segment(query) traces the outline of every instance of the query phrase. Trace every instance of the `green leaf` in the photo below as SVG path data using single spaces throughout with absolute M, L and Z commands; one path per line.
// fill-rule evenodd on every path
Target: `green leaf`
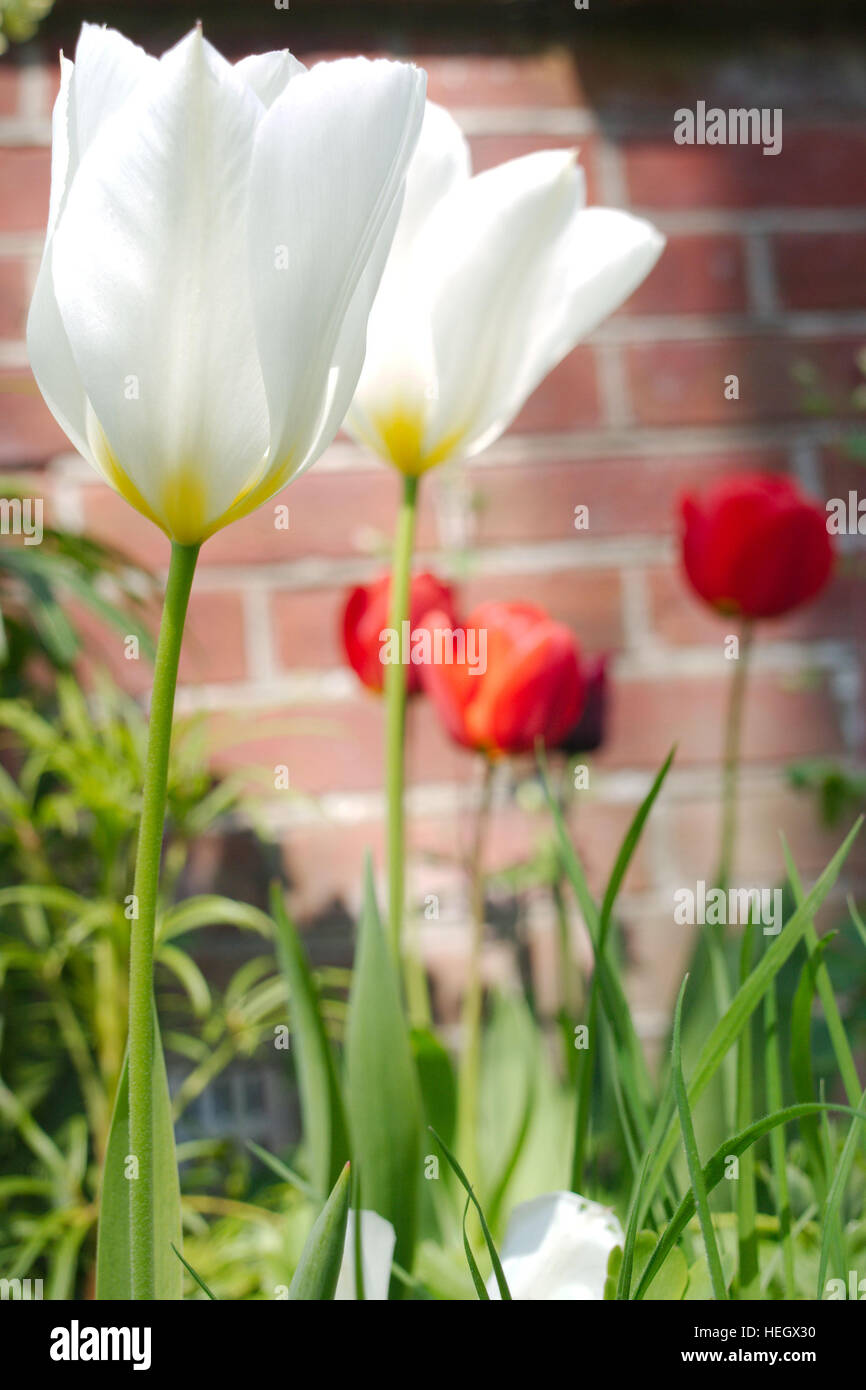
M 649 1301 L 679 1301 L 685 1297 L 689 1281 L 689 1273 L 685 1257 L 678 1248 L 674 1248 L 670 1254 L 652 1287 L 652 1293 L 647 1296 Z M 656 1246 L 657 1239 L 653 1231 L 641 1231 L 635 1240 L 633 1263 L 634 1274 L 640 1278 Z M 622 1246 L 615 1246 L 611 1252 L 608 1263 L 604 1292 L 604 1299 L 609 1300 L 615 1298 L 620 1279 L 624 1252 Z
M 453 1064 L 446 1048 L 431 1029 L 418 1027 L 411 1030 L 410 1039 L 419 1081 L 425 1119 L 451 1142 L 455 1132 L 457 1108 L 456 1081 Z
M 96 1299 L 127 1301 L 131 1299 L 130 1247 L 130 1184 L 134 1179 L 127 1177 L 127 1159 L 130 1153 L 128 1095 L 128 1062 L 125 1058 L 108 1139 L 102 1182 L 97 1247 Z M 182 1300 L 183 1271 L 172 1249 L 182 1247 L 180 1196 L 170 1097 L 155 1006 L 152 1080 L 155 1299 L 162 1300 Z
M 323 1199 L 321 1191 L 316 1189 L 287 1165 L 278 1158 L 253 1141 L 248 1139 L 245 1146 L 278 1176 L 316 1204 L 320 1204 Z
M 727 1162 L 732 1157 L 738 1157 L 744 1150 L 780 1125 L 823 1111 L 834 1111 L 854 1115 L 858 1113 L 847 1106 L 819 1103 L 793 1105 L 756 1121 L 744 1131 L 725 1140 L 703 1168 L 703 1176 L 707 1194 L 711 1192 L 725 1175 Z M 659 1240 L 655 1250 L 640 1280 L 634 1295 L 636 1299 L 644 1298 L 647 1289 L 695 1212 L 694 1196 L 691 1189 L 683 1198 Z
M 346 1119 L 338 1082 L 336 1064 L 321 1012 L 319 994 L 297 932 L 286 913 L 279 886 L 273 885 L 271 895 L 271 909 L 276 924 L 278 958 L 289 995 L 291 1026 L 303 1122 L 303 1134 L 309 1150 L 312 1187 L 321 1192 L 330 1191 L 349 1155 Z
M 347 1161 L 307 1239 L 288 1291 L 288 1299 L 303 1301 L 326 1301 L 334 1299 L 344 1252 L 350 1199 L 350 1166 Z
M 862 816 L 857 821 L 808 895 L 738 990 L 726 1012 L 716 1024 L 701 1050 L 688 1093 L 689 1104 L 693 1107 L 706 1089 L 724 1058 L 771 983 L 803 937 L 816 911 L 832 888 L 847 855 L 862 825 Z M 675 1133 L 670 1125 L 666 1137 L 660 1144 L 647 1183 L 648 1194 L 652 1197 L 664 1175 L 676 1144 Z
M 374 1210 L 391 1222 L 396 1232 L 395 1262 L 411 1273 L 418 1223 L 421 1168 L 421 1111 L 417 1077 L 395 963 L 381 927 L 375 896 L 369 858 L 365 867 L 364 902 L 359 930 L 345 1035 L 345 1090 L 353 1157 L 359 1164 L 363 1208 Z
M 216 1297 L 204 1281 L 176 1247 L 172 1244 L 172 1249 L 177 1257 L 198 1286 L 202 1289 L 211 1301 L 218 1301 Z
M 824 1296 L 824 1287 L 831 1246 L 840 1223 L 841 1204 L 855 1155 L 860 1135 L 858 1119 L 866 1117 L 866 1091 L 864 1091 L 856 1118 L 853 1119 L 834 1173 L 827 1197 L 823 1216 L 821 1249 L 816 1297 L 820 1301 Z M 840 1269 L 839 1273 L 844 1276 L 846 1271 Z
M 464 1247 L 475 1287 L 480 1299 L 489 1298 L 471 1249 L 466 1230 L 466 1216 L 470 1202 L 474 1206 L 479 1218 L 501 1299 L 511 1301 L 511 1296 L 498 1253 L 481 1206 L 463 1170 L 458 1161 L 438 1134 L 431 1127 L 431 1132 L 442 1149 L 447 1161 L 467 1194 L 467 1202 L 463 1218 L 463 1231 Z
M 706 1184 L 701 1166 L 682 1068 L 681 1043 L 682 1005 L 688 978 L 687 974 L 681 986 L 676 1006 L 673 1029 L 672 1062 L 673 1086 L 695 1207 L 698 1215 L 712 1281 L 714 1295 L 717 1300 L 727 1300 L 728 1295 L 708 1202 Z
M 789 1301 L 796 1298 L 796 1289 L 791 1206 L 784 1132 L 780 1127 L 770 1133 L 769 1140 L 773 1178 L 773 1196 L 779 1223 L 779 1235 L 782 1251 L 786 1297 Z M 764 1063 L 767 1105 L 773 1112 L 783 1108 L 783 1090 L 778 1009 L 775 980 L 768 988 L 764 1001 Z
M 823 958 L 818 958 L 815 971 L 815 980 L 829 1033 L 849 1104 L 855 1108 L 858 1104 L 861 1088 L 857 1069 L 836 1000 L 827 965 Z M 783 836 L 782 845 L 789 879 L 797 907 L 803 902 L 804 895 L 800 879 L 787 844 Z M 814 924 L 810 918 L 805 929 L 805 941 L 810 954 L 817 948 L 819 940 Z
M 791 1006 L 790 1070 L 795 1099 L 802 1104 L 815 1100 L 816 1091 L 812 1063 L 812 1016 L 818 966 L 830 939 L 825 937 L 809 954 L 802 968 Z M 817 1198 L 820 1202 L 826 1194 L 827 1179 L 817 1117 L 805 1117 L 800 1126 Z

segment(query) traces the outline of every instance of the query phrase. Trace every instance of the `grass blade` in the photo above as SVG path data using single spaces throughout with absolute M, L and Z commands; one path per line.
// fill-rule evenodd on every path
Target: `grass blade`
M 417 1075 L 393 957 L 384 935 L 376 905 L 370 861 L 366 865 L 364 903 L 358 938 L 345 1039 L 346 1091 L 353 1155 L 360 1167 L 361 1206 L 378 1212 L 395 1226 L 396 1242 L 394 1260 L 411 1272 L 417 1231 L 420 1197 L 422 1120 Z
M 695 1207 L 697 1211 L 715 1298 L 727 1301 L 728 1295 L 708 1202 L 706 1183 L 700 1161 L 682 1067 L 681 1042 L 682 1006 L 688 978 L 686 974 L 681 987 L 676 1006 L 673 1029 L 672 1060 L 673 1089 L 677 1107 Z
M 824 1297 L 824 1288 L 831 1247 L 834 1240 L 834 1233 L 841 1224 L 841 1205 L 860 1136 L 858 1120 L 866 1117 L 866 1089 L 864 1091 L 856 1117 L 852 1120 L 841 1154 L 837 1163 L 825 1204 L 816 1297 L 820 1300 Z M 844 1277 L 845 1271 L 839 1270 Z
M 774 1177 L 773 1190 L 779 1226 L 786 1300 L 793 1300 L 796 1296 L 791 1208 L 784 1131 L 776 1126 L 769 1135 L 771 1162 Z M 783 1109 L 783 1090 L 779 1033 L 779 1021 L 775 981 L 770 984 L 764 999 L 764 1068 L 766 1079 L 767 1103 L 771 1112 Z
M 254 1154 L 275 1174 L 316 1204 L 321 1204 L 324 1199 L 321 1191 L 317 1191 L 314 1187 L 281 1160 L 259 1145 L 255 1141 L 247 1140 L 246 1147 Z
M 501 1299 L 511 1301 L 511 1296 L 498 1253 L 481 1206 L 477 1199 L 470 1183 L 458 1161 L 435 1130 L 430 1127 L 430 1131 L 438 1143 L 455 1175 L 467 1194 L 467 1202 L 463 1218 L 463 1237 L 472 1276 L 477 1292 L 480 1278 L 467 1236 L 465 1225 L 469 1202 L 474 1206 L 479 1218 Z M 479 1290 L 479 1297 L 489 1297 L 485 1287 L 483 1296 Z
M 97 1242 L 96 1298 L 100 1300 L 131 1300 L 130 1199 L 131 1178 L 127 1166 L 130 1153 L 128 1079 L 128 1059 L 125 1059 L 116 1097 L 103 1170 Z M 154 1220 L 154 1298 L 161 1300 L 182 1300 L 183 1274 L 171 1247 L 182 1247 L 180 1195 L 170 1096 L 155 1005 L 151 1072 L 152 1082 Z
M 347 1128 L 334 1057 L 322 1016 L 318 991 L 298 934 L 286 912 L 279 884 L 271 888 L 271 911 L 275 923 L 278 959 L 287 987 L 305 1140 L 309 1147 L 312 1187 L 321 1193 L 330 1191 L 349 1155 Z
M 755 1121 L 747 1130 L 729 1138 L 720 1145 L 703 1169 L 704 1184 L 708 1195 L 725 1175 L 726 1163 L 731 1156 L 739 1156 L 751 1145 L 778 1126 L 825 1110 L 854 1116 L 858 1113 L 848 1106 L 817 1103 L 796 1104 Z M 681 1234 L 695 1213 L 694 1195 L 691 1189 L 682 1199 L 661 1237 L 642 1275 L 634 1295 L 635 1299 L 643 1298 L 648 1287 Z
M 737 1189 L 737 1220 L 738 1244 L 737 1298 L 744 1299 L 754 1298 L 759 1279 L 759 1246 L 757 1228 L 757 1202 L 755 1157 L 750 1147 L 741 1156 Z M 749 1016 L 737 1040 L 736 1074 L 737 1080 L 735 1100 L 737 1131 L 745 1130 L 752 1121 L 754 1104 L 753 1089 L 753 1016 Z M 751 971 L 755 939 L 755 928 L 751 912 L 742 937 L 740 959 L 740 985 L 745 983 Z
M 288 1291 L 288 1299 L 296 1301 L 326 1301 L 334 1299 L 344 1252 L 350 1197 L 350 1166 L 347 1162 L 307 1239 Z
M 177 1257 L 190 1275 L 211 1301 L 218 1301 L 215 1295 L 204 1281 L 177 1248 L 173 1243 L 171 1247 Z
M 825 1019 L 849 1105 L 856 1107 L 859 1103 L 861 1087 L 857 1068 L 838 1007 L 826 962 L 819 957 L 815 974 L 815 982 L 822 1006 Z M 787 843 L 782 836 L 782 846 L 789 880 L 796 904 L 800 907 L 804 897 L 802 885 Z M 813 922 L 810 916 L 805 929 L 805 941 L 811 956 L 819 945 L 819 939 Z
M 803 937 L 808 924 L 834 884 L 844 861 L 862 825 L 860 816 L 803 903 L 796 910 L 734 997 L 729 1008 L 715 1026 L 700 1052 L 688 1095 L 692 1108 L 705 1090 L 725 1056 L 771 983 Z M 660 1145 L 654 1164 L 647 1178 L 647 1188 L 651 1199 L 667 1169 L 676 1141 L 674 1129 L 669 1126 L 667 1135 Z

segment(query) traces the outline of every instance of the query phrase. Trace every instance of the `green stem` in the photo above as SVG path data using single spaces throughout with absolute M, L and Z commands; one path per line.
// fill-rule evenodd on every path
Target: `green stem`
M 742 723 L 749 662 L 753 636 L 753 627 L 750 619 L 743 622 L 739 651 L 730 686 L 726 723 L 722 779 L 722 826 L 719 863 L 715 885 L 727 893 L 735 862 L 737 831 L 739 774 Z M 722 1017 L 730 1004 L 732 995 L 726 958 L 725 927 L 705 926 L 714 996 L 718 1018 Z M 734 1098 L 737 1090 L 736 1057 L 732 1051 L 725 1059 L 721 1068 L 722 1100 L 726 1125 L 729 1130 L 734 1123 Z
M 153 1232 L 154 1204 L 153 1179 L 152 1089 L 151 1080 L 154 1042 L 153 989 L 154 936 L 166 800 L 169 755 L 177 674 L 186 611 L 199 548 L 173 544 L 156 656 L 145 765 L 142 807 L 134 881 L 137 913 L 131 924 L 129 976 L 129 1023 L 128 1060 L 130 1152 L 138 1158 L 138 1177 L 130 1183 L 131 1290 L 134 1300 L 153 1300 L 155 1287 Z
M 400 661 L 386 664 L 384 675 L 386 729 L 385 733 L 389 915 L 389 934 L 396 961 L 405 960 L 405 984 L 410 1017 L 417 1025 L 429 1022 L 429 1007 L 422 967 L 414 950 L 406 950 L 403 935 L 405 884 L 405 822 L 404 818 L 405 738 L 408 668 Z M 405 475 L 403 497 L 396 525 L 391 575 L 389 624 L 401 644 L 403 625 L 410 617 L 411 571 L 419 478 Z
M 723 773 L 723 816 L 719 867 L 716 881 L 718 887 L 727 890 L 733 868 L 736 848 L 738 787 L 742 722 L 749 658 L 752 645 L 753 630 L 751 622 L 747 620 L 743 625 L 739 654 L 731 682 L 726 725 Z
M 482 1000 L 481 961 L 485 921 L 485 900 L 484 849 L 491 799 L 494 763 L 484 755 L 484 769 L 475 822 L 475 830 L 467 866 L 470 886 L 471 944 L 467 986 L 463 1001 L 461 1035 L 461 1051 L 458 1082 L 457 1150 L 462 1165 L 473 1183 L 479 1182 L 478 1152 L 477 1148 L 481 1058 L 481 1026 Z

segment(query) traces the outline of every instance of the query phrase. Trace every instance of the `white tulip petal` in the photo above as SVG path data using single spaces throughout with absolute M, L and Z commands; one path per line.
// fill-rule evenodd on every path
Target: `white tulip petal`
M 546 260 L 567 225 L 585 203 L 585 180 L 573 151 L 545 151 L 514 160 L 475 177 L 430 220 L 424 237 L 434 286 L 432 323 L 438 371 L 438 400 L 428 445 L 434 450 L 444 436 L 458 435 L 462 454 L 485 429 L 495 403 L 505 394 L 529 326 L 527 320 L 540 286 L 545 283 Z
M 306 67 L 287 50 L 279 50 L 249 56 L 235 63 L 235 71 L 243 78 L 256 94 L 265 107 L 270 107 L 282 94 L 292 78 L 307 71 Z
M 78 450 L 93 462 L 87 442 L 87 402 L 56 302 L 52 273 L 52 237 L 65 191 L 69 161 L 68 110 L 73 64 L 61 55 L 61 84 L 52 115 L 52 175 L 48 230 L 42 259 L 28 315 L 27 328 L 28 356 L 35 379 L 53 415 Z
M 317 457 L 336 427 L 334 418 L 354 390 L 363 358 L 366 321 L 384 261 L 382 236 L 391 234 L 405 172 L 423 118 L 425 75 L 407 65 L 353 58 L 320 65 L 295 78 L 262 120 L 255 143 L 250 198 L 255 211 L 250 230 L 257 335 L 270 411 L 272 436 L 268 475 L 256 493 L 257 503 Z
M 361 1248 L 361 1263 L 365 1301 L 387 1301 L 396 1236 L 393 1225 L 377 1212 L 365 1209 L 360 1212 Z M 344 1252 L 334 1300 L 344 1301 L 356 1299 L 355 1260 L 355 1211 L 349 1211 Z
M 664 246 L 664 238 L 649 222 L 617 210 L 593 207 L 578 211 L 546 253 L 539 257 L 539 274 L 527 282 L 526 293 L 515 303 L 510 332 L 502 343 L 502 366 L 496 392 L 489 393 L 487 409 L 476 417 L 473 436 L 467 440 L 467 452 L 477 452 L 502 433 L 538 385 L 553 368 L 631 295 L 656 263 Z
M 73 153 L 72 174 L 104 123 L 120 109 L 146 75 L 157 71 L 158 61 L 113 28 L 84 23 L 76 46 L 70 112 L 72 130 L 70 136 Z
M 388 445 L 380 430 L 392 428 L 395 417 L 425 422 L 430 403 L 436 396 L 435 362 L 430 317 L 430 280 L 421 249 L 423 230 L 434 209 L 459 186 L 469 181 L 469 147 L 457 123 L 442 107 L 428 101 L 419 138 L 407 175 L 403 208 L 384 276 L 368 320 L 366 360 L 353 404 L 345 422 L 347 430 L 379 453 L 388 454 Z
M 264 109 L 249 87 L 195 30 L 159 61 L 113 118 L 102 125 L 82 160 L 54 238 L 54 286 L 72 352 L 99 425 L 92 433 L 102 465 L 117 486 L 154 515 L 172 538 L 188 544 L 205 538 L 261 470 L 268 439 L 267 409 L 257 358 L 246 257 L 250 158 L 256 126 Z
M 610 1209 L 570 1192 L 559 1192 L 545 1195 L 517 1206 L 510 1217 L 500 1255 L 506 1280 L 513 1299 L 534 1301 L 599 1300 L 603 1298 L 608 1259 L 614 1247 L 623 1244 L 624 1235 L 619 1221 Z M 500 1297 L 494 1277 L 486 1284 L 492 1300 Z

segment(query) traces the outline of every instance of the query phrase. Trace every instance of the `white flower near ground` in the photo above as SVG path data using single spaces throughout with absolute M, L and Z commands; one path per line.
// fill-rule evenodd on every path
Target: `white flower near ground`
M 444 459 L 474 455 L 501 434 L 546 375 L 635 290 L 657 261 L 665 240 L 649 222 L 621 211 L 586 205 L 585 177 L 574 149 L 535 152 L 471 177 L 467 143 L 447 111 L 428 101 L 422 131 L 407 177 L 403 212 L 369 325 L 366 361 L 345 427 L 361 442 L 405 473 L 417 476 Z
M 32 370 L 49 407 L 76 447 L 118 491 L 178 543 L 192 545 L 261 504 L 319 456 L 341 425 L 363 363 L 367 320 L 399 216 L 405 175 L 423 117 L 426 76 L 411 65 L 359 58 L 320 64 L 308 71 L 287 52 L 267 53 L 229 64 L 196 28 L 158 60 L 110 29 L 84 25 L 72 63 L 62 57 L 62 84 L 53 115 L 51 196 L 46 244 L 29 316 L 27 338 Z
M 387 1301 L 396 1236 L 393 1225 L 375 1211 L 361 1210 L 361 1257 L 364 1297 L 366 1301 Z M 335 1300 L 354 1300 L 356 1296 L 355 1259 L 355 1211 L 349 1211 L 344 1253 L 335 1294 Z
M 618 1219 L 610 1209 L 572 1192 L 558 1192 L 541 1196 L 517 1206 L 511 1214 L 500 1253 L 504 1274 L 513 1300 L 602 1300 L 608 1260 L 613 1247 L 624 1243 L 624 1234 Z M 492 1300 L 500 1297 L 494 1277 L 486 1284 Z

